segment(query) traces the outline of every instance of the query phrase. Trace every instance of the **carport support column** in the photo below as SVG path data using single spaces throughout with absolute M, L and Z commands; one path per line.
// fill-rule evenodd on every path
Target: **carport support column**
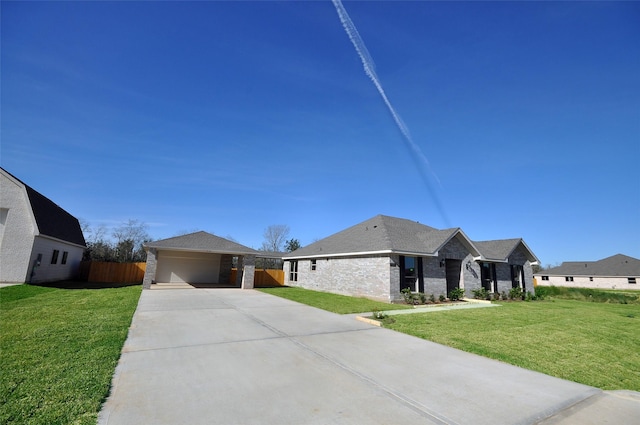
M 157 248 L 148 248 L 147 253 L 146 265 L 145 272 L 143 280 L 143 289 L 150 289 L 153 281 L 155 280 L 157 264 Z
M 242 289 L 253 289 L 254 287 L 255 266 L 255 262 L 256 258 L 255 255 L 245 255 L 244 258 L 243 264 L 242 281 L 241 285 Z

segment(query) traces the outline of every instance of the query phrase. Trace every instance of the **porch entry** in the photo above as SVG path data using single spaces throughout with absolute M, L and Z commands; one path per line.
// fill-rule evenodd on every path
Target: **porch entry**
M 514 288 L 521 287 L 523 292 L 526 293 L 526 289 L 525 285 L 523 265 L 511 265 L 511 269 L 512 287 Z
M 496 273 L 496 263 L 481 262 L 481 279 L 482 287 L 489 292 L 497 293 L 498 291 Z
M 422 257 L 400 256 L 400 290 L 408 288 L 413 292 L 424 292 L 423 260 Z
M 462 260 L 450 259 L 447 258 L 445 261 L 445 271 L 446 275 L 447 297 L 454 290 L 460 288 L 460 279 L 462 263 Z

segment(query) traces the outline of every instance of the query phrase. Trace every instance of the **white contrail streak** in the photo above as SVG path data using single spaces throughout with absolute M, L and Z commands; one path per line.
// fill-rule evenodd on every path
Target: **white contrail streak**
M 440 186 L 441 184 L 439 179 L 433 170 L 427 158 L 419 147 L 413 140 L 408 128 L 395 110 L 388 98 L 375 71 L 375 64 L 355 26 L 343 5 L 341 0 L 332 0 L 344 28 L 350 40 L 354 46 L 362 62 L 365 72 L 377 89 L 409 147 L 422 161 Z

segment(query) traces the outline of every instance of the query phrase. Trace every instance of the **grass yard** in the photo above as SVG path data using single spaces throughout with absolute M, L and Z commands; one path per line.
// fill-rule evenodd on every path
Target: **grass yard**
M 79 289 L 75 290 L 25 285 L 0 288 L 0 351 L 2 367 L 0 373 L 0 424 L 95 424 L 99 410 L 109 391 L 112 376 L 130 325 L 141 291 L 141 286 L 101 289 Z
M 456 348 L 554 376 L 607 390 L 624 389 L 640 391 L 640 304 L 599 303 L 595 302 L 557 299 L 544 301 L 500 303 L 502 307 L 393 316 L 392 320 L 387 319 L 385 327 Z
M 260 288 L 259 291 L 270 294 L 336 313 L 340 314 L 361 313 L 366 312 L 404 309 L 411 308 L 410 306 L 387 303 L 370 300 L 365 298 L 359 298 L 309 290 L 295 287 L 275 287 L 273 288 Z

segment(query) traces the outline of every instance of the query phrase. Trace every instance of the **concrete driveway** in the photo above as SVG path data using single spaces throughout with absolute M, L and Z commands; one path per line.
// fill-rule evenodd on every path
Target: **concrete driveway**
M 607 393 L 597 389 L 522 369 L 357 321 L 353 317 L 337 315 L 259 292 L 235 289 L 143 290 L 113 383 L 112 391 L 99 416 L 99 425 L 138 424 L 501 424 L 567 424 L 636 423 L 640 417 L 640 398 L 633 392 Z

